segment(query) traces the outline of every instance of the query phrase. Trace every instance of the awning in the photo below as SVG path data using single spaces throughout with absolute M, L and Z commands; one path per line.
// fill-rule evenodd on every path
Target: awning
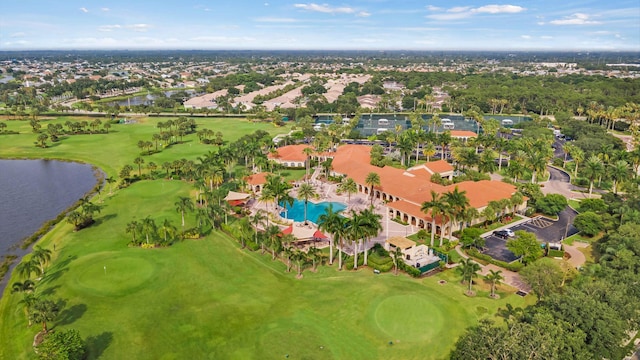
M 229 201 L 245 200 L 249 198 L 251 196 L 250 194 L 242 193 L 231 191 L 230 190 L 224 200 Z
M 318 230 L 313 234 L 313 238 L 316 239 L 327 239 L 328 237 L 320 231 Z

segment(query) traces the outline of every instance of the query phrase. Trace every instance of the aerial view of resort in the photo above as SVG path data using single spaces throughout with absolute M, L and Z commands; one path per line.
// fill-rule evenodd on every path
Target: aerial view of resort
M 635 0 L 557 2 L 548 0 L 501 3 L 481 2 L 359 0 L 334 2 L 244 1 L 39 1 L 1 2 L 0 8 L 0 359 L 421 359 L 640 360 L 640 4 Z

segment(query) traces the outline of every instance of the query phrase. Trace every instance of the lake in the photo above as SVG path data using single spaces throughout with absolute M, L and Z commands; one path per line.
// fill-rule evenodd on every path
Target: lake
M 91 165 L 77 163 L 47 160 L 0 160 L 0 257 L 11 254 L 21 256 L 29 251 L 18 248 L 21 241 L 35 232 L 47 221 L 55 218 L 87 193 L 95 186 L 97 179 Z M 0 293 L 5 284 L 1 283 Z

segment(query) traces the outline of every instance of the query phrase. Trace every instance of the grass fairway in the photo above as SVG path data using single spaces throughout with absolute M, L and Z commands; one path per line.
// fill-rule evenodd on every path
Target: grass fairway
M 139 140 L 152 141 L 152 135 L 159 132 L 157 124 L 177 117 L 136 117 L 133 124 L 113 124 L 108 134 L 95 134 L 63 136 L 61 141 L 54 143 L 48 141 L 49 148 L 43 149 L 34 146 L 37 136 L 33 133 L 29 121 L 5 121 L 8 130 L 20 132 L 17 134 L 0 136 L 0 158 L 51 158 L 75 160 L 96 165 L 110 175 L 117 177 L 118 171 L 126 164 L 132 164 L 136 157 L 143 156 L 145 163 L 154 162 L 159 165 L 166 161 L 181 159 L 193 160 L 209 151 L 217 149 L 217 146 L 200 144 L 196 133 L 183 137 L 183 143 L 173 145 L 149 156 L 136 146 Z M 274 135 L 289 132 L 289 126 L 279 128 L 270 123 L 254 123 L 246 120 L 234 118 L 199 118 L 194 118 L 198 126 L 197 130 L 206 129 L 223 132 L 223 141 L 230 142 L 235 141 L 243 135 L 252 133 L 258 130 L 264 130 Z M 71 116 L 52 119 L 40 118 L 42 129 L 46 134 L 47 124 L 63 124 L 67 121 L 86 121 L 90 124 L 95 118 Z M 99 118 L 104 123 L 108 118 Z
M 49 325 L 55 329 L 76 328 L 87 341 L 89 359 L 282 359 L 354 359 L 444 359 L 463 331 L 483 317 L 490 317 L 508 302 L 519 307 L 532 300 L 501 291 L 501 300 L 487 298 L 488 288 L 477 287 L 478 297 L 465 297 L 457 275 L 451 271 L 432 277 L 416 280 L 405 275 L 395 276 L 391 273 L 375 275 L 368 269 L 338 272 L 335 267 L 320 266 L 317 273 L 306 270 L 303 279 L 296 279 L 294 273 L 287 273 L 284 263 L 271 261 L 271 255 L 241 249 L 234 239 L 218 231 L 200 240 L 186 240 L 168 248 L 146 249 L 127 247 L 130 237 L 124 230 L 128 222 L 150 216 L 158 222 L 168 218 L 178 225 L 180 217 L 173 206 L 178 197 L 188 195 L 194 186 L 181 181 L 140 181 L 105 198 L 102 210 L 97 216 L 95 225 L 77 232 L 67 223 L 60 223 L 39 242 L 42 246 L 51 249 L 56 245 L 51 264 L 38 284 L 38 293 L 64 301 L 65 305 L 58 318 Z M 0 302 L 0 359 L 29 359 L 35 357 L 31 345 L 39 326 L 28 327 L 20 301 L 23 296 L 6 291 Z M 99 151 L 90 151 L 103 145 L 78 138 L 76 146 L 58 155 L 95 163 L 109 163 L 113 170 L 121 160 L 110 155 L 119 151 L 111 147 L 123 146 L 127 164 L 140 152 L 134 147 L 138 137 L 147 138 L 145 125 L 132 127 L 120 132 Z M 23 149 L 29 158 L 48 153 L 50 149 L 39 149 L 9 138 L 14 149 Z M 208 149 L 203 146 L 196 151 L 196 142 L 188 153 L 195 157 Z M 0 150 L 5 157 L 23 155 L 9 151 L 3 146 Z M 195 225 L 194 215 L 187 216 L 187 227 Z M 188 144 L 181 144 L 174 151 L 187 151 Z M 20 280 L 15 273 L 9 283 Z M 10 127 L 24 123 L 10 122 Z M 163 152 L 152 156 L 169 156 Z

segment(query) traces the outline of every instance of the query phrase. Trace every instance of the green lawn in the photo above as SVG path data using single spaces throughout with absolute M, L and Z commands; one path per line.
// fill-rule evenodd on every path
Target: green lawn
M 0 158 L 50 158 L 69 159 L 94 164 L 110 175 L 117 177 L 119 171 L 126 164 L 132 165 L 135 158 L 142 155 L 146 163 L 153 162 L 159 165 L 166 161 L 181 159 L 193 160 L 209 151 L 217 149 L 216 145 L 205 145 L 200 143 L 196 134 L 187 135 L 183 139 L 183 144 L 173 145 L 149 156 L 136 146 L 139 140 L 152 141 L 152 134 L 160 132 L 156 126 L 158 122 L 164 122 L 177 117 L 135 117 L 136 122 L 131 124 L 113 124 L 108 134 L 74 135 L 65 137 L 57 143 L 48 142 L 49 147 L 45 149 L 39 148 L 34 145 L 37 135 L 33 133 L 29 121 L 6 121 L 7 126 L 6 130 L 19 131 L 21 134 L 9 135 L 1 135 Z M 276 127 L 270 123 L 256 123 L 241 119 L 231 118 L 194 118 L 198 126 L 197 130 L 206 129 L 222 132 L 224 141 L 228 142 L 236 140 L 243 135 L 255 132 L 257 130 L 264 130 L 274 135 L 289 132 L 289 127 Z M 39 121 L 44 131 L 51 122 L 64 124 L 67 120 L 92 122 L 95 118 L 67 116 L 54 119 L 43 118 Z M 99 118 L 104 122 L 108 118 Z
M 316 274 L 307 269 L 300 281 L 279 261 L 271 261 L 270 256 L 241 249 L 235 241 L 223 233 L 214 233 L 202 239 L 185 241 L 168 248 L 152 249 L 130 248 L 125 225 L 132 220 L 151 216 L 157 223 L 168 217 L 177 225 L 180 216 L 175 210 L 174 202 L 191 191 L 193 185 L 178 181 L 155 180 L 138 182 L 107 197 L 94 226 L 74 233 L 70 224 L 60 223 L 39 242 L 44 248 L 55 249 L 51 265 L 38 285 L 38 293 L 65 301 L 63 312 L 50 326 L 58 329 L 75 328 L 88 341 L 89 359 L 181 359 L 185 358 L 282 359 L 287 357 L 295 359 L 445 359 L 458 336 L 481 318 L 491 316 L 508 302 L 520 307 L 534 300 L 500 290 L 501 300 L 488 299 L 488 286 L 477 286 L 478 297 L 467 298 L 458 276 L 453 270 L 419 280 L 390 273 L 376 275 L 366 268 L 355 272 L 337 271 L 335 267 L 321 266 Z M 0 156 L 67 157 L 110 166 L 109 170 L 118 169 L 118 164 L 129 162 L 139 153 L 134 143 L 153 132 L 151 123 L 116 126 L 118 134 L 93 136 L 104 141 L 90 140 L 90 135 L 63 140 L 64 151 L 57 148 L 39 149 L 9 138 L 11 151 L 2 146 Z M 22 295 L 6 291 L 0 302 L 0 359 L 26 359 L 35 357 L 31 345 L 39 326 L 28 327 L 20 301 Z M 191 148 L 187 142 L 155 157 L 180 153 L 194 157 L 209 148 L 198 144 L 194 134 Z M 232 139 L 242 133 L 235 127 L 228 133 L 223 130 L 225 139 Z M 243 123 L 246 130 L 268 125 Z M 194 215 L 188 215 L 186 227 L 194 226 Z M 15 273 L 8 283 L 20 280 Z M 10 122 L 11 127 L 25 123 Z

